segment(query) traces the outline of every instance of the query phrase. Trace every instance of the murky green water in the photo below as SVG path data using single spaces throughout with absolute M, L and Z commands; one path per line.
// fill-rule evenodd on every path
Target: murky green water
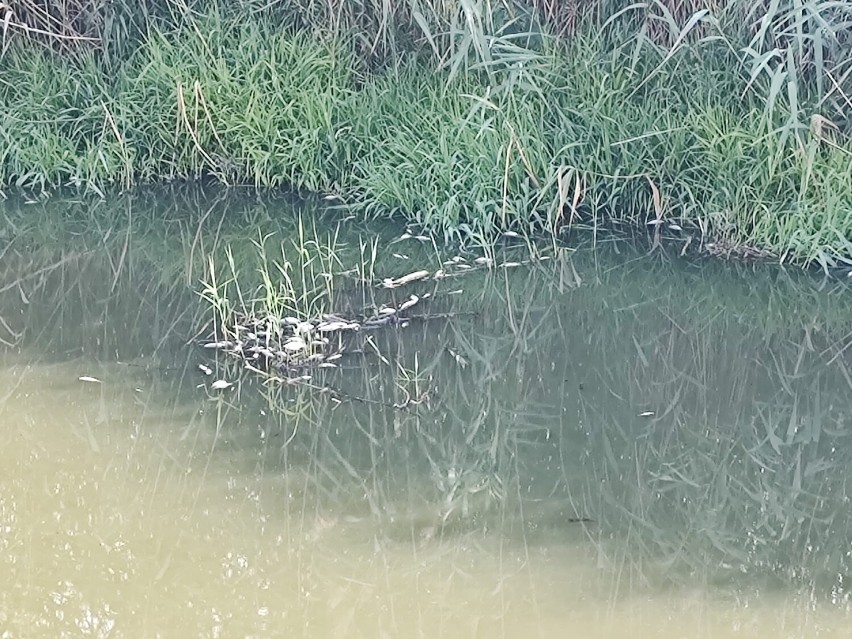
M 182 194 L 117 200 L 97 205 L 6 203 L 0 287 L 0 637 L 848 637 L 852 628 L 850 507 L 852 306 L 846 285 L 777 269 L 690 262 L 631 243 L 605 240 L 534 266 L 480 271 L 410 288 L 434 294 L 427 311 L 445 316 L 375 333 L 338 368 L 315 373 L 312 387 L 270 388 L 194 343 L 204 318 L 197 294 L 208 256 L 222 260 L 229 245 L 251 278 L 249 240 L 271 231 L 294 233 L 293 208 L 286 202 Z M 378 231 L 383 239 L 375 275 L 398 276 L 435 262 L 434 250 L 415 239 L 389 244 L 402 230 L 351 224 L 337 238 L 349 248 Z M 410 290 L 358 292 L 354 285 L 337 297 L 351 307 L 408 296 Z M 209 387 L 220 376 L 236 384 L 220 394 Z

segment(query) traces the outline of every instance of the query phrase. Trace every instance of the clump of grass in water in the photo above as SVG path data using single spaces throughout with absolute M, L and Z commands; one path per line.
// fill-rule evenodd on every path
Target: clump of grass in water
M 294 236 L 277 244 L 280 257 L 269 255 L 269 236 L 252 241 L 257 253 L 256 284 L 249 289 L 230 248 L 226 249 L 226 265 L 222 268 L 210 256 L 201 295 L 210 305 L 213 314 L 212 341 L 208 346 L 229 352 L 245 360 L 254 369 L 271 373 L 301 368 L 311 363 L 322 365 L 327 356 L 320 351 L 326 350 L 331 340 L 323 334 L 357 328 L 342 319 L 336 323 L 328 316 L 334 304 L 336 275 L 340 265 L 336 252 L 338 247 L 336 230 L 324 239 L 315 232 L 310 236 L 301 218 Z

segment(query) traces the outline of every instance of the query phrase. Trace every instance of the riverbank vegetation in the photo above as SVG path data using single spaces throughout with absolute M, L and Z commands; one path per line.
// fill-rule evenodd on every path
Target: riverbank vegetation
M 769 250 L 779 259 L 831 268 L 852 257 L 852 2 L 783 0 L 768 2 L 723 1 L 577 2 L 382 2 L 359 0 L 215 3 L 163 0 L 101 6 L 64 0 L 51 5 L 52 13 L 29 0 L 9 4 L 0 63 L 0 184 L 34 193 L 69 187 L 99 193 L 144 183 L 199 178 L 264 187 L 284 187 L 321 193 L 352 210 L 371 215 L 396 213 L 450 239 L 507 231 L 557 233 L 566 226 L 614 219 L 687 233 L 694 229 L 736 251 L 748 246 Z

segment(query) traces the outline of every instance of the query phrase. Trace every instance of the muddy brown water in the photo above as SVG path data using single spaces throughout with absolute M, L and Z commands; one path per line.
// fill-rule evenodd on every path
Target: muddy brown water
M 356 356 L 315 382 L 345 392 L 346 402 L 304 387 L 274 393 L 188 341 L 200 316 L 192 286 L 165 272 L 222 247 L 196 238 L 223 232 L 213 211 L 234 209 L 227 200 L 198 203 L 199 227 L 170 249 L 154 248 L 159 221 L 143 228 L 104 225 L 97 234 L 85 219 L 70 232 L 22 243 L 21 221 L 6 251 L 0 311 L 0 635 L 6 637 L 664 637 L 852 637 L 849 481 L 852 451 L 849 295 L 844 283 L 767 268 L 689 262 L 630 243 L 603 243 L 537 267 L 476 273 L 432 292 L 466 289 L 436 302 L 436 311 L 460 311 L 456 317 L 374 334 L 380 357 Z M 141 218 L 163 200 L 128 201 Z M 222 394 L 209 388 L 215 376 L 235 383 Z M 284 203 L 242 205 L 256 216 Z M 423 404 L 391 407 L 410 397 L 424 397 Z M 201 362 L 215 370 L 210 378 L 197 369 Z

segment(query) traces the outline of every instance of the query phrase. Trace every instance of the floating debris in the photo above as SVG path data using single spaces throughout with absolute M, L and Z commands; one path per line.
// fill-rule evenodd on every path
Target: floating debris
M 366 354 L 368 345 L 384 364 L 389 364 L 366 332 L 384 328 L 405 329 L 411 322 L 454 318 L 458 313 L 421 313 L 410 315 L 410 310 L 432 296 L 428 291 L 410 295 L 405 299 L 369 307 L 360 313 L 326 313 L 315 317 L 283 316 L 257 316 L 249 312 L 236 312 L 201 347 L 234 357 L 242 362 L 243 368 L 267 377 L 271 381 L 290 385 L 308 382 L 312 379 L 305 371 L 320 369 L 337 369 L 344 352 Z M 545 260 L 548 256 L 536 256 L 524 261 L 496 263 L 494 258 L 486 255 L 465 257 L 458 254 L 445 262 L 444 267 L 437 270 L 417 270 L 401 276 L 381 279 L 380 286 L 391 289 L 426 280 L 433 282 L 495 267 L 508 268 Z M 210 386 L 216 390 L 225 390 L 233 385 L 225 380 L 217 380 Z M 458 366 L 465 367 L 469 362 L 458 353 L 450 351 Z M 198 367 L 204 375 L 213 375 L 214 368 L 201 363 Z M 406 232 L 397 241 L 426 238 Z M 463 295 L 462 289 L 441 292 L 442 296 Z M 508 238 L 518 234 L 506 232 Z M 99 381 L 92 378 L 85 381 Z

